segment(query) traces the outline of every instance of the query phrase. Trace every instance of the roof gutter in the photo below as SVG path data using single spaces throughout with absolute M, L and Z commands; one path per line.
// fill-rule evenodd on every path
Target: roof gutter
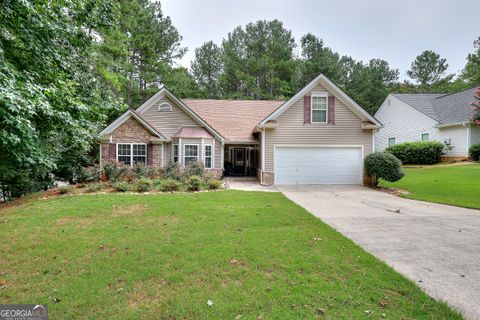
M 454 126 L 465 126 L 473 122 L 469 121 L 462 121 L 464 122 L 460 122 L 445 124 L 439 124 L 434 127 L 438 128 L 442 128 Z

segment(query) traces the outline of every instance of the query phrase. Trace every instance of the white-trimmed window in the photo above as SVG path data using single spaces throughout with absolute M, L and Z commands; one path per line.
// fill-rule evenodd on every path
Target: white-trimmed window
M 212 145 L 208 144 L 204 146 L 204 164 L 205 168 L 212 168 Z
M 133 165 L 138 163 L 145 164 L 147 163 L 147 149 L 146 144 L 133 144 L 117 143 L 117 161 L 118 161 L 127 165 L 133 166 Z
M 325 94 L 312 94 L 311 99 L 311 122 L 314 123 L 327 123 L 328 101 L 328 96 Z
M 423 133 L 421 136 L 421 141 L 428 141 L 429 139 L 429 133 Z
M 173 162 L 178 162 L 179 158 L 179 146 L 178 144 L 174 144 L 173 147 Z
M 197 144 L 185 144 L 184 147 L 184 153 L 183 151 L 184 159 L 184 164 L 187 164 L 192 161 L 198 161 L 199 157 L 199 145 Z
M 393 137 L 394 138 L 389 138 L 388 141 L 388 146 L 390 147 L 395 145 L 395 138 Z

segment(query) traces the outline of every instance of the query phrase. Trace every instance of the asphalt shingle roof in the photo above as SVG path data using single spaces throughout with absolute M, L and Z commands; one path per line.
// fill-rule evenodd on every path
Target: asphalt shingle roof
M 201 99 L 182 99 L 183 102 L 225 138 L 231 141 L 243 141 L 247 142 L 255 140 L 252 133 L 258 123 L 284 103 L 284 101 L 274 100 L 223 100 Z
M 414 108 L 437 121 L 441 124 L 451 124 L 461 122 L 466 122 L 470 121 L 473 115 L 472 103 L 475 99 L 474 93 L 476 87 L 451 94 L 394 94 L 392 95 Z

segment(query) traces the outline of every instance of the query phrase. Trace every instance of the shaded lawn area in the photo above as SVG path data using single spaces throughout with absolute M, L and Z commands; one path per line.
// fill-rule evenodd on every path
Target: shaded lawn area
M 304 319 L 312 318 L 337 319 L 387 318 L 392 319 L 462 319 L 444 303 L 434 301 L 415 285 L 292 202 L 279 193 L 264 193 L 233 191 L 216 192 L 184 194 L 133 195 L 115 194 L 71 196 L 35 201 L 0 211 L 0 219 L 9 221 L 0 224 L 1 241 L 0 278 L 6 285 L 0 291 L 0 303 L 48 303 L 51 319 L 139 319 L 234 319 L 240 315 L 242 319 Z M 212 306 L 207 305 L 208 300 L 213 302 Z
M 381 181 L 380 185 L 384 187 L 400 188 L 411 192 L 402 196 L 408 198 L 446 204 L 470 208 L 480 209 L 480 164 L 472 163 L 473 164 L 442 166 L 443 165 L 431 166 L 426 166 L 422 168 L 405 168 L 406 174 L 399 182 L 391 183 Z

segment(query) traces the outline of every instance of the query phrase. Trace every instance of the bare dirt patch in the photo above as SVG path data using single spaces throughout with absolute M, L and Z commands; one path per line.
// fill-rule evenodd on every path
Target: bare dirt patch
M 148 206 L 144 204 L 134 204 L 130 205 L 113 205 L 112 210 L 113 208 L 112 217 L 137 216 L 142 214 L 147 210 Z
M 66 226 L 64 225 L 74 224 L 77 226 L 88 226 L 92 224 L 93 223 L 92 219 L 80 217 L 69 216 L 65 216 L 56 220 L 56 224 L 60 226 Z
M 165 292 L 168 285 L 166 281 L 161 279 L 148 279 L 150 280 L 140 281 L 135 283 L 134 287 L 129 295 L 128 302 L 128 307 L 132 309 L 136 309 L 142 306 L 147 305 L 156 305 L 161 304 L 165 297 Z

